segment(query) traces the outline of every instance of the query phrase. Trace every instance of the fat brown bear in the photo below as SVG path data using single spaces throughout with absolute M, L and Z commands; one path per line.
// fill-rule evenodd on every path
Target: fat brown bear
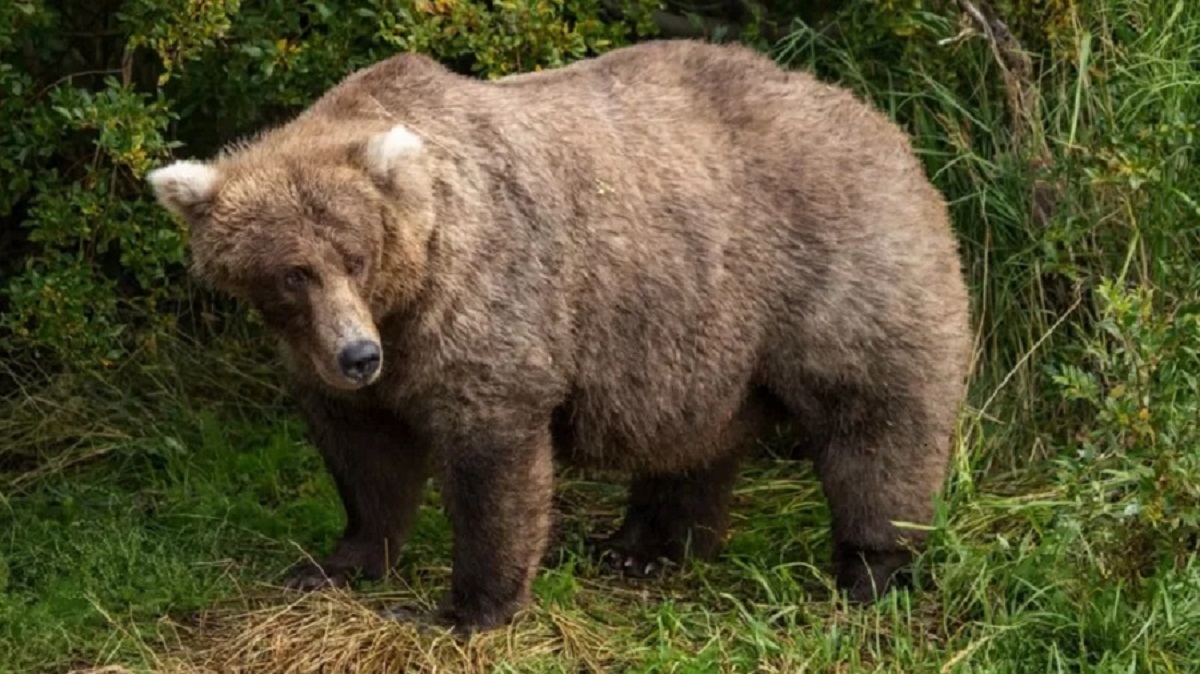
M 256 308 L 278 340 L 309 429 L 337 485 L 348 518 L 344 535 L 322 565 L 300 567 L 288 582 L 303 588 L 386 574 L 413 521 L 428 476 L 438 475 L 454 534 L 451 588 L 438 616 L 451 626 L 471 630 L 503 625 L 526 603 L 550 530 L 555 461 L 623 473 L 632 479 L 624 523 L 608 543 L 620 568 L 642 573 L 660 559 L 711 558 L 721 550 L 738 463 L 759 435 L 781 421 L 795 422 L 803 452 L 814 459 L 832 514 L 835 579 L 853 601 L 870 601 L 897 583 L 924 535 L 897 522 L 929 523 L 942 481 L 969 365 L 968 299 L 946 207 L 897 126 L 846 91 L 785 69 L 745 47 L 656 40 L 560 68 L 488 81 L 461 76 L 418 54 L 400 54 L 352 74 L 290 122 L 228 149 L 209 162 L 178 161 L 148 176 L 159 201 L 189 225 L 193 274 Z

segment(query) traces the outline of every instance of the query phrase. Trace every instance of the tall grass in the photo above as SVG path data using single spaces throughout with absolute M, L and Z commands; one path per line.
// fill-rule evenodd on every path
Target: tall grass
M 1195 155 L 1200 126 L 1200 15 L 1184 2 L 1107 0 L 1079 4 L 1055 53 L 1040 56 L 1033 146 L 1012 143 L 1012 117 L 993 52 L 981 36 L 938 45 L 960 31 L 953 15 L 914 12 L 915 38 L 866 41 L 800 26 L 773 51 L 780 60 L 851 86 L 903 122 L 952 207 L 971 284 L 978 335 L 976 371 L 933 544 L 916 569 L 926 588 L 860 611 L 829 601 L 827 513 L 810 470 L 765 459 L 751 466 L 739 487 L 733 540 L 721 561 L 686 568 L 670 579 L 629 587 L 594 568 L 580 549 L 586 532 L 616 522 L 621 490 L 572 476 L 562 487 L 566 508 L 562 558 L 538 578 L 539 606 L 510 629 L 462 646 L 380 619 L 367 608 L 405 602 L 428 606 L 447 585 L 449 531 L 432 494 L 398 577 L 355 594 L 291 598 L 255 584 L 271 580 L 304 550 L 321 549 L 337 531 L 337 500 L 277 388 L 252 330 L 202 344 L 181 341 L 141 355 L 111 380 L 61 380 L 46 390 L 22 390 L 1 402 L 0 573 L 0 671 L 63 669 L 74 662 L 186 671 L 257 671 L 403 664 L 420 671 L 627 671 L 1184 672 L 1200 663 L 1200 266 L 1200 172 Z M 843 16 L 850 23 L 868 20 L 878 3 L 850 2 Z M 1047 218 L 1032 202 L 1048 193 L 1055 197 Z M 1050 162 L 1031 162 L 1044 142 Z
M 1200 172 L 1195 155 L 1200 115 L 1200 18 L 1185 2 L 1111 1 L 1091 3 L 1072 17 L 1073 48 L 1041 65 L 1034 135 L 1049 147 L 1050 166 L 1032 164 L 1030 148 L 1010 144 L 1014 120 L 1006 106 L 994 56 L 982 36 L 941 48 L 913 45 L 885 79 L 863 76 L 866 46 L 831 41 L 803 28 L 781 47 L 781 55 L 833 74 L 886 107 L 913 132 L 936 182 L 951 199 L 974 291 L 980 350 L 955 483 L 971 487 L 952 491 L 941 572 L 947 607 L 997 629 L 974 654 L 1001 670 L 1190 668 L 1198 653 L 1192 638 L 1200 593 L 1200 505 L 1196 486 L 1200 478 L 1200 268 Z M 1036 185 L 1058 194 L 1051 216 L 1044 219 L 1030 204 Z M 951 26 L 943 17 L 929 17 L 929 34 L 951 35 Z

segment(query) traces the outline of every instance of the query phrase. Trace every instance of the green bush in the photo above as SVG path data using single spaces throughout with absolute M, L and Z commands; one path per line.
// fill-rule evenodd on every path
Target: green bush
M 85 3 L 29 0 L 3 4 L 0 15 L 0 141 L 0 213 L 4 234 L 0 239 L 0 347 L 18 372 L 101 371 L 154 343 L 196 308 L 184 271 L 185 232 L 151 201 L 144 184 L 145 171 L 174 152 L 205 154 L 245 133 L 293 114 L 354 69 L 403 50 L 426 52 L 465 74 L 488 77 L 558 65 L 620 45 L 647 31 L 648 0 L 626 3 L 622 21 L 604 20 L 600 0 L 515 0 L 493 3 L 438 0 L 347 2 L 103 0 Z

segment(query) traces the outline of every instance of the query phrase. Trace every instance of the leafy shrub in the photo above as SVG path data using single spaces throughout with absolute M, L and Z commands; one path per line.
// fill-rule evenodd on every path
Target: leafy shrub
M 1195 85 L 1195 53 L 1200 47 L 1200 22 L 1187 18 L 1185 5 L 1124 0 L 1117 9 L 1125 21 L 1099 24 L 1081 40 L 1081 64 L 1102 76 L 1082 78 L 1078 86 L 1085 102 L 1077 107 L 1078 130 L 1070 179 L 1087 191 L 1074 218 L 1063 219 L 1062 227 L 1079 257 L 1077 277 L 1094 279 L 1090 285 L 1096 300 L 1092 320 L 1075 328 L 1074 337 L 1046 367 L 1052 381 L 1045 400 L 1064 400 L 1069 421 L 1054 438 L 1061 448 L 1058 479 L 1084 506 L 1071 516 L 1091 538 L 1090 564 L 1104 577 L 1136 586 L 1161 568 L 1182 567 L 1200 544 L 1200 329 L 1200 207 L 1195 198 L 1200 181 L 1196 150 L 1200 88 Z
M 142 348 L 149 348 L 194 308 L 184 271 L 185 232 L 149 200 L 144 173 L 175 151 L 203 155 L 242 134 L 294 113 L 351 71 L 398 51 L 421 50 L 466 74 L 487 77 L 563 64 L 617 46 L 649 30 L 645 15 L 654 6 L 646 0 L 625 3 L 626 14 L 618 21 L 605 16 L 600 0 L 509 0 L 493 4 L 444 0 L 304 1 L 101 0 L 87 3 L 29 0 L 5 4 L 0 13 L 0 140 L 0 215 L 3 225 L 0 248 L 0 347 L 17 369 L 101 371 Z
M 1131 289 L 1105 281 L 1098 290 L 1101 310 L 1097 333 L 1081 345 L 1088 359 L 1078 364 L 1062 364 L 1052 370 L 1054 381 L 1061 385 L 1063 398 L 1083 405 L 1079 415 L 1085 419 L 1066 444 L 1072 451 L 1059 458 L 1059 482 L 1069 487 L 1069 494 L 1087 506 L 1077 517 L 1086 522 L 1091 546 L 1089 564 L 1095 564 L 1100 577 L 1137 583 L 1162 565 L 1184 565 L 1200 541 L 1200 443 L 1200 303 L 1200 284 L 1193 288 L 1190 302 L 1167 301 L 1167 307 L 1155 302 L 1154 293 L 1144 287 Z

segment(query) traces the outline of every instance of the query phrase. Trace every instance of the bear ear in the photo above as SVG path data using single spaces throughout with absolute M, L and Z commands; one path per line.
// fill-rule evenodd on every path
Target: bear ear
M 424 143 L 422 139 L 403 124 L 398 124 L 387 131 L 374 134 L 365 143 L 362 148 L 362 158 L 369 173 L 378 181 L 385 184 L 392 184 L 407 164 L 421 155 L 424 149 Z
M 190 161 L 176 161 L 175 163 L 150 171 L 146 177 L 152 187 L 158 201 L 171 212 L 184 220 L 190 225 L 195 225 L 208 215 L 219 184 L 220 175 L 216 169 L 206 164 Z

